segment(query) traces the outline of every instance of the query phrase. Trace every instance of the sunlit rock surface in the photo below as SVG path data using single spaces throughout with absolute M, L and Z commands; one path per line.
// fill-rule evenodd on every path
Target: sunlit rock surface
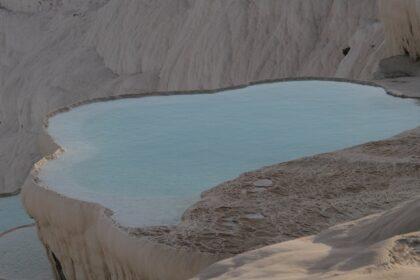
M 420 227 L 418 216 L 420 202 L 418 198 L 407 203 L 402 204 L 389 211 L 358 220 L 333 227 L 315 236 L 306 237 L 269 246 L 242 254 L 215 264 L 204 271 L 193 279 L 197 280 L 212 279 L 216 280 L 229 279 L 265 279 L 287 280 L 291 279 L 304 280 L 315 279 L 319 280 L 324 279 L 351 280 L 355 279 L 368 280 L 393 279 L 407 280 L 416 279 L 420 273 L 419 262 Z

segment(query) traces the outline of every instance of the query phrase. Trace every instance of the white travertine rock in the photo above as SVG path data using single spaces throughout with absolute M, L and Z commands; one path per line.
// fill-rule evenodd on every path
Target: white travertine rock
M 57 275 L 61 272 L 56 268 L 60 266 L 66 279 L 176 279 L 188 279 L 203 268 L 224 257 L 201 252 L 173 247 L 152 241 L 145 237 L 135 237 L 125 230 L 118 227 L 110 217 L 109 211 L 100 205 L 67 198 L 53 191 L 38 187 L 32 180 L 28 178 L 23 193 L 23 201 L 28 211 L 37 221 L 38 234 L 41 240 L 46 247 L 48 256 Z M 53 214 L 51 209 L 55 209 Z
M 414 59 L 420 58 L 420 0 L 380 0 L 380 16 L 386 30 L 385 34 L 387 43 L 387 56 L 393 56 L 406 53 L 410 55 Z
M 193 1 L 158 1 L 152 6 L 136 0 L 125 0 L 123 5 L 119 1 L 113 0 L 98 12 L 88 37 L 104 60 L 106 66 L 119 74 L 129 74 L 159 70 L 159 89 L 166 90 L 213 88 L 242 84 L 252 81 L 291 76 L 309 75 L 316 76 L 335 76 L 339 65 L 344 58 L 342 50 L 350 46 L 353 37 L 366 36 L 355 43 L 355 48 L 361 44 L 370 44 L 360 52 L 353 51 L 352 56 L 359 57 L 358 64 L 348 64 L 342 66 L 342 76 L 354 78 L 367 78 L 371 73 L 362 70 L 368 66 L 364 63 L 375 56 L 383 41 L 382 30 L 377 22 L 377 8 L 376 1 L 336 1 L 326 0 L 304 1 L 253 1 L 223 0 L 209 1 L 205 0 Z M 112 32 L 125 28 L 131 32 Z M 115 41 L 125 43 L 115 47 Z M 147 20 L 148 24 L 142 24 L 142 19 Z

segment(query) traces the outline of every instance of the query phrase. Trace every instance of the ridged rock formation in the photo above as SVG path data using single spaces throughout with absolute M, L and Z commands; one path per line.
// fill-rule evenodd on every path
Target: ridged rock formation
M 393 56 L 401 54 L 409 54 L 414 59 L 420 59 L 420 1 L 416 0 L 381 0 L 379 7 L 381 19 L 385 27 L 386 32 L 387 52 L 387 56 Z

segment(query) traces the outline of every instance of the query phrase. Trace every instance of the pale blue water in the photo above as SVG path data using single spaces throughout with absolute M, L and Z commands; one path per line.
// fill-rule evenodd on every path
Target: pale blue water
M 30 218 L 29 218 L 22 206 L 20 199 L 20 196 L 13 196 L 9 197 L 0 198 L 0 233 L 5 231 L 22 225 L 29 224 L 35 222 Z
M 301 157 L 334 150 L 391 136 L 420 124 L 420 107 L 412 100 L 395 98 L 387 95 L 379 88 L 345 83 L 318 81 L 302 81 L 267 84 L 213 94 L 151 97 L 113 101 L 86 105 L 51 118 L 49 131 L 66 152 L 57 160 L 49 162 L 41 171 L 41 179 L 51 187 L 67 195 L 98 202 L 116 211 L 117 220 L 121 223 L 132 225 L 147 225 L 170 224 L 177 222 L 185 209 L 198 199 L 200 192 L 245 172 L 268 165 Z

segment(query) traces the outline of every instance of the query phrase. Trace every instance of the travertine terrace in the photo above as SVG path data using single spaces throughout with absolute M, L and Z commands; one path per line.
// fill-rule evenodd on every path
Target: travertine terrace
M 53 154 L 58 148 L 45 132 L 43 122 L 48 114 L 58 109 L 97 98 L 107 98 L 121 95 L 188 90 L 206 90 L 243 85 L 264 80 L 306 76 L 337 77 L 369 81 L 377 77 L 390 79 L 376 81 L 394 94 L 420 97 L 415 86 L 419 79 L 413 74 L 377 66 L 382 59 L 399 54 L 418 58 L 419 0 L 313 0 L 274 0 L 254 1 L 232 0 L 176 0 L 172 1 L 120 0 L 70 0 L 58 1 L 0 0 L 0 78 L 0 192 L 15 193 L 23 185 L 23 200 L 29 214 L 35 218 L 40 239 L 45 246 L 58 279 L 64 275 L 68 279 L 187 279 L 217 260 L 274 243 L 317 233 L 333 225 L 396 207 L 390 212 L 364 220 L 371 225 L 368 230 L 348 235 L 352 242 L 345 242 L 348 253 L 356 246 L 382 246 L 382 241 L 397 235 L 419 230 L 414 222 L 416 203 L 397 206 L 418 193 L 420 141 L 418 128 L 390 139 L 331 153 L 284 163 L 248 173 L 204 193 L 202 199 L 185 213 L 182 221 L 178 226 L 137 229 L 122 228 L 110 216 L 110 210 L 99 205 L 67 198 L 44 187 L 36 179 L 36 172 L 45 156 Z M 405 269 L 404 263 L 416 264 L 418 256 L 411 251 L 412 238 L 397 238 L 412 258 L 391 257 Z M 381 233 L 385 219 L 379 217 L 392 215 L 402 210 L 408 216 L 401 224 Z M 329 239 L 309 237 L 292 241 L 293 249 L 303 244 L 328 243 L 336 238 L 331 234 Z M 216 265 L 199 277 L 210 278 L 227 272 Z M 273 185 L 256 192 L 254 182 L 262 179 L 270 180 Z M 274 246 L 280 250 L 289 243 Z M 247 275 L 250 280 L 259 276 Z M 372 243 L 360 243 L 366 239 Z

